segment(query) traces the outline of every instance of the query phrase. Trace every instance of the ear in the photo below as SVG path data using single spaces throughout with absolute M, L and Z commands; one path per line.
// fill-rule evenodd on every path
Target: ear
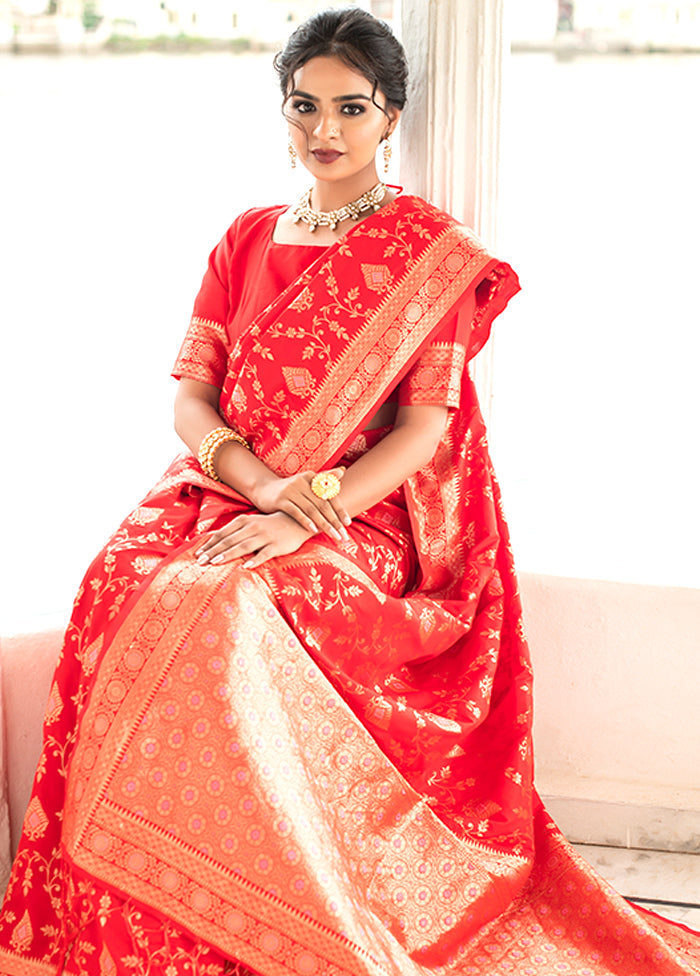
M 397 107 L 391 106 L 386 109 L 386 114 L 389 119 L 389 124 L 385 134 L 384 138 L 388 138 L 395 130 L 398 124 L 402 111 L 402 110 Z

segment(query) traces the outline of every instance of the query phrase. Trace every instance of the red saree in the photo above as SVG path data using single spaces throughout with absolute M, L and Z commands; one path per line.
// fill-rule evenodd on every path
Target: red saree
M 10 974 L 89 973 L 209 974 L 251 969 L 262 976 L 409 973 L 622 976 L 700 974 L 700 936 L 625 903 L 567 844 L 540 805 L 532 784 L 530 669 L 508 539 L 473 387 L 463 364 L 484 344 L 493 319 L 517 289 L 517 278 L 451 219 L 415 197 L 400 197 L 327 250 L 297 249 L 276 260 L 269 235 L 279 210 L 255 211 L 239 219 L 213 254 L 176 372 L 221 386 L 221 414 L 244 434 L 259 457 L 280 474 L 350 462 L 386 433 L 363 428 L 395 388 L 403 402 L 443 403 L 454 409 L 434 460 L 388 498 L 354 520 L 346 545 L 318 535 L 295 553 L 248 572 L 237 564 L 200 567 L 193 558 L 201 533 L 252 507 L 239 494 L 205 477 L 192 457 L 177 460 L 92 565 L 78 598 L 47 709 L 44 751 L 0 923 L 0 972 Z

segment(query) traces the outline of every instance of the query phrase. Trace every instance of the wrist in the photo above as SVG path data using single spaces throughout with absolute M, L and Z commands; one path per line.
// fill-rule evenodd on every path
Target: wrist
M 277 510 L 267 514 L 267 518 L 274 520 L 281 526 L 292 527 L 302 536 L 304 541 L 315 536 L 316 532 L 308 530 L 297 522 L 294 518 L 282 511 Z
M 237 441 L 232 440 L 225 442 L 218 447 L 215 457 L 215 462 L 216 472 L 219 480 L 237 490 L 242 490 L 233 483 L 234 474 L 240 470 L 240 463 L 241 458 L 249 455 L 250 451 Z
M 245 492 L 246 496 L 259 511 L 265 513 L 269 513 L 275 511 L 270 498 L 271 490 L 276 483 L 280 481 L 280 478 L 268 469 L 264 473 L 259 473 L 255 479 L 251 481 Z
M 217 468 L 217 457 L 224 447 L 234 442 L 248 449 L 248 445 L 244 438 L 236 431 L 226 426 L 219 426 L 209 431 L 202 439 L 199 446 L 197 456 L 200 465 L 205 474 L 217 481 L 221 480 Z

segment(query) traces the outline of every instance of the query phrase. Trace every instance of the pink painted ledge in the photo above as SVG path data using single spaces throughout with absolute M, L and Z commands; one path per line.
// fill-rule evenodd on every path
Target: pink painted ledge
M 62 629 L 3 637 L 0 641 L 0 663 L 2 671 L 2 710 L 4 718 L 4 766 L 0 789 L 0 874 L 6 875 L 10 861 L 10 852 L 14 853 L 18 842 L 25 810 L 31 790 L 35 769 L 41 750 L 43 715 L 63 637 Z

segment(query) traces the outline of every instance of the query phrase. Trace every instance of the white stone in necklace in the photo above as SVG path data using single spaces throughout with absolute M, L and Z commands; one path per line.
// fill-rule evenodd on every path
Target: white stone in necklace
M 312 234 L 320 226 L 328 226 L 333 232 L 337 225 L 347 219 L 359 220 L 361 214 L 371 209 L 375 211 L 379 209 L 387 189 L 386 184 L 380 182 L 356 200 L 351 202 L 340 208 L 327 212 L 314 210 L 311 206 L 312 188 L 305 192 L 291 213 L 295 223 L 302 221 L 309 225 L 309 229 Z

